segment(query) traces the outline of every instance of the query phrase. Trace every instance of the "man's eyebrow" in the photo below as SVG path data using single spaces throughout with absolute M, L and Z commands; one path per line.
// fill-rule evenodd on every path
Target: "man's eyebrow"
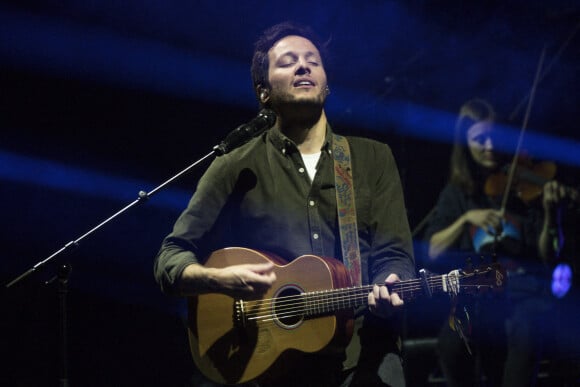
M 308 57 L 315 57 L 319 59 L 321 58 L 320 53 L 318 52 L 312 51 L 308 51 L 305 56 Z
M 291 56 L 295 57 L 299 55 L 296 51 L 289 50 L 281 54 L 280 57 Z M 313 57 L 311 56 L 319 57 L 319 55 L 317 52 L 313 51 L 308 51 L 305 53 L 305 57 Z

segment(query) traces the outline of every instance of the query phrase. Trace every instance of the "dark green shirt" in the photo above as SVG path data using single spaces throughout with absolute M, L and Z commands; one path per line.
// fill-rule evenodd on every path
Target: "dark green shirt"
M 165 294 L 178 294 L 176 282 L 186 266 L 197 261 L 201 263 L 215 250 L 226 247 L 246 247 L 271 253 L 290 261 L 304 254 L 309 254 L 342 259 L 338 222 L 332 150 L 332 131 L 328 126 L 325 144 L 322 148 L 314 180 L 310 180 L 301 156 L 296 146 L 276 129 L 272 129 L 229 153 L 215 159 L 199 182 L 197 189 L 187 207 L 175 223 L 172 233 L 165 238 L 155 262 L 155 276 Z M 363 283 L 382 283 L 390 273 L 397 273 L 402 280 L 416 277 L 410 230 L 408 224 L 399 174 L 391 150 L 387 145 L 368 139 L 349 137 L 354 184 Z M 381 320 L 367 313 L 368 308 L 361 308 L 357 313 L 353 338 L 343 353 L 329 356 L 306 354 L 301 360 L 302 367 L 316 367 L 309 375 L 315 374 L 328 385 L 330 378 L 341 379 L 341 369 L 353 371 L 357 379 L 371 378 L 374 384 L 377 377 L 390 385 L 404 385 L 397 337 L 396 320 Z
M 202 262 L 212 251 L 225 247 L 247 247 L 272 253 L 290 261 L 305 253 L 342 259 L 337 212 L 332 151 L 332 131 L 328 126 L 326 140 L 323 146 L 314 181 L 310 180 L 296 145 L 274 128 L 231 152 L 215 159 L 199 182 L 196 192 L 174 226 L 172 233 L 165 238 L 155 262 L 155 276 L 165 294 L 177 294 L 176 281 L 185 267 L 194 262 Z M 412 243 L 398 170 L 390 148 L 386 145 L 373 140 L 348 136 L 351 152 L 363 283 L 382 283 L 388 274 L 396 272 L 402 280 L 416 277 Z

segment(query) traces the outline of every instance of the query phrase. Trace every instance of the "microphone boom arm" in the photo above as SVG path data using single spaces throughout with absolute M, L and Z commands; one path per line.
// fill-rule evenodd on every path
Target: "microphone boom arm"
M 241 125 L 229 134 L 224 141 L 213 147 L 212 151 L 190 165 L 149 192 L 141 191 L 138 194 L 138 198 L 121 209 L 76 239 L 69 242 L 49 256 L 21 274 L 5 285 L 9 288 L 40 269 L 54 258 L 74 247 L 77 247 L 81 241 L 110 222 L 117 217 L 131 208 L 146 201 L 152 196 L 163 188 L 171 183 L 211 156 L 215 155 L 219 156 L 229 152 L 236 147 L 241 145 L 263 132 L 274 124 L 276 117 L 272 111 L 267 109 L 262 109 L 256 118 L 246 124 Z

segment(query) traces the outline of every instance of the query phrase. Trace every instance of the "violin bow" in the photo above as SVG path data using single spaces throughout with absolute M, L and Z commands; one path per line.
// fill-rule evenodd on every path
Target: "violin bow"
M 523 138 L 526 129 L 530 114 L 531 108 L 537 87 L 539 83 L 547 74 L 556 61 L 563 53 L 580 28 L 580 21 L 574 27 L 569 35 L 561 45 L 553 59 L 543 71 L 542 70 L 543 63 L 546 51 L 546 46 L 543 48 L 537 68 L 535 78 L 531 90 L 517 106 L 509 117 L 510 121 L 514 119 L 515 116 L 527 98 L 528 102 L 523 124 L 519 137 L 518 142 L 512 163 L 509 170 L 508 179 L 502 200 L 501 213 L 503 216 L 507 204 L 507 200 L 514 176 Z
M 565 40 L 560 46 L 556 53 L 539 77 L 538 82 L 542 80 L 549 72 L 553 66 L 567 48 L 569 44 L 575 36 L 580 29 L 580 20 L 574 27 L 571 32 Z M 507 119 L 512 122 L 522 106 L 526 101 L 530 95 L 528 92 L 517 105 Z
M 541 77 L 542 72 L 541 71 L 546 52 L 546 46 L 544 46 L 540 56 L 534 79 L 530 93 L 526 110 L 521 130 L 520 131 L 518 141 L 512 162 L 509 171 L 508 178 L 502 200 L 500 211 L 502 216 L 504 215 L 515 172 L 522 143 L 529 119 L 532 104 L 535 97 L 536 89 Z

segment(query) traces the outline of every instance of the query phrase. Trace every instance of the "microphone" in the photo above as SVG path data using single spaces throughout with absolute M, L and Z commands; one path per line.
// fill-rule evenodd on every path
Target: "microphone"
M 240 126 L 228 134 L 224 140 L 220 144 L 215 146 L 213 149 L 217 154 L 219 156 L 227 153 L 262 133 L 273 126 L 276 120 L 276 115 L 271 109 L 262 109 L 256 117 L 249 122 Z

